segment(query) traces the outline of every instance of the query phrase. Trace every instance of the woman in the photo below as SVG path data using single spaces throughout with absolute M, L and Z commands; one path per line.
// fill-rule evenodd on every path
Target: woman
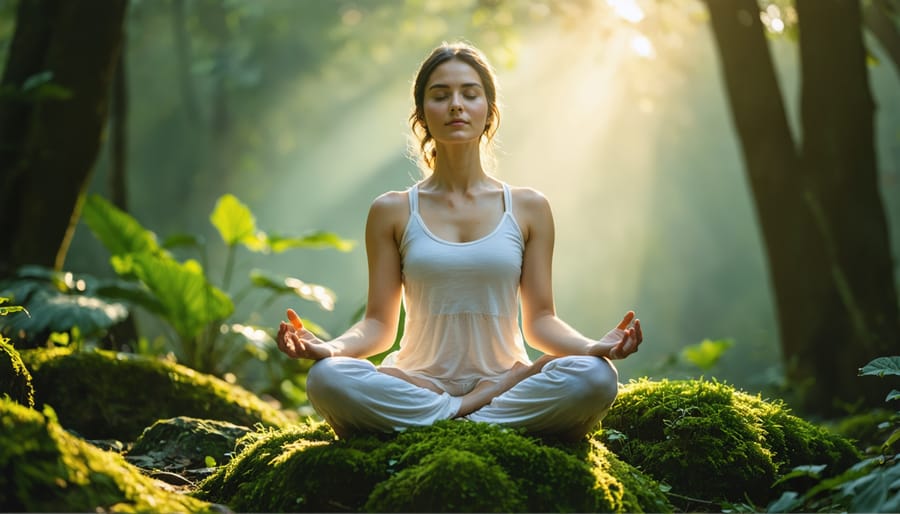
M 470 45 L 458 43 L 438 46 L 420 66 L 413 87 L 415 105 L 410 121 L 428 177 L 405 191 L 385 193 L 373 202 L 367 220 L 365 236 L 369 278 L 368 302 L 364 319 L 332 341 L 322 341 L 307 330 L 282 322 L 277 337 L 279 348 L 290 357 L 316 360 L 306 380 L 309 401 L 340 436 L 369 431 L 388 432 L 443 419 L 458 418 L 522 427 L 535 434 L 569 438 L 582 438 L 606 413 L 617 395 L 618 375 L 610 359 L 623 359 L 637 350 L 643 339 L 640 323 L 630 310 L 616 327 L 598 341 L 583 336 L 556 316 L 551 283 L 554 224 L 548 199 L 532 189 L 509 186 L 486 173 L 482 158 L 500 124 L 495 77 L 483 54 Z M 387 356 L 379 369 L 364 358 L 390 349 L 396 333 L 402 295 L 407 309 L 405 327 L 399 350 Z M 526 353 L 522 331 L 529 345 L 545 354 L 533 363 Z

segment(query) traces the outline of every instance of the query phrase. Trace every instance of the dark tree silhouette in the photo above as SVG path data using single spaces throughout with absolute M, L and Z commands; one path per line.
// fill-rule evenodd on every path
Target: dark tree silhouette
M 873 100 L 870 91 L 862 33 L 862 15 L 859 0 L 797 0 L 801 65 L 801 134 L 797 142 L 792 135 L 755 0 L 706 0 L 719 52 L 723 76 L 763 236 L 778 316 L 780 341 L 788 379 L 803 410 L 823 415 L 839 414 L 850 405 L 883 405 L 884 396 L 871 381 L 859 380 L 855 371 L 874 357 L 896 353 L 900 347 L 900 322 L 886 219 L 878 187 L 874 139 Z
M 122 45 L 126 0 L 93 0 L 89 2 L 74 2 L 63 0 L 30 0 L 19 2 L 15 31 L 4 72 L 0 100 L 0 249 L 0 276 L 7 275 L 23 264 L 38 264 L 57 268 L 61 267 L 78 214 L 79 200 L 91 174 L 104 136 L 114 70 Z

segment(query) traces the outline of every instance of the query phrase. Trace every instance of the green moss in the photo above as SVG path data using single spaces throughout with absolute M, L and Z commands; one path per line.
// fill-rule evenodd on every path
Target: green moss
M 714 381 L 698 380 L 653 382 L 646 379 L 632 382 L 622 389 L 616 402 L 603 423 L 604 433 L 611 449 L 624 460 L 671 486 L 677 495 L 719 502 L 742 502 L 749 500 L 763 506 L 779 494 L 772 486 L 776 478 L 801 464 L 827 464 L 836 471 L 857 459 L 857 452 L 847 440 L 790 414 L 787 408 L 779 402 L 769 402 L 739 391 L 728 385 Z M 681 507 L 694 509 L 705 507 L 686 503 Z M 621 432 L 625 436 L 613 438 L 611 430 Z
M 526 510 L 523 496 L 514 482 L 503 469 L 489 458 L 485 458 L 465 450 L 445 449 L 429 455 L 416 465 L 403 470 L 376 486 L 366 505 L 366 510 L 372 512 L 521 512 Z M 460 487 L 448 487 L 448 484 L 458 484 Z
M 672 510 L 658 484 L 610 454 L 599 443 L 555 446 L 513 430 L 480 423 L 446 421 L 427 427 L 412 428 L 389 437 L 362 436 L 337 440 L 326 426 L 290 428 L 253 437 L 255 442 L 200 486 L 197 497 L 231 506 L 234 510 L 291 511 L 506 511 L 555 512 L 590 511 L 631 512 Z M 631 486 L 643 488 L 640 492 L 627 490 Z
M 131 442 L 146 428 L 159 419 L 181 416 L 227 421 L 238 425 L 251 426 L 257 423 L 277 427 L 287 426 L 293 421 L 288 414 L 273 407 L 246 390 L 216 378 L 166 360 L 99 350 L 72 351 L 67 349 L 22 351 L 21 356 L 33 377 L 36 404 L 50 405 L 57 411 L 61 425 L 91 439 L 117 439 Z
M 99 449 L 65 431 L 55 420 L 51 410 L 43 414 L 6 399 L 0 399 L 0 512 L 99 512 L 103 511 L 138 512 L 195 512 L 211 510 L 208 503 L 186 496 L 162 490 L 117 454 Z
M 31 376 L 15 348 L 0 337 L 0 396 L 7 395 L 13 400 L 27 407 L 34 407 L 34 394 Z

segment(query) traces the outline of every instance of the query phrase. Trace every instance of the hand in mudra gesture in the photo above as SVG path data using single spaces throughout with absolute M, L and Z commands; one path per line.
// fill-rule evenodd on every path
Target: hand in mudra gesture
M 611 359 L 623 359 L 636 352 L 643 340 L 643 335 L 640 321 L 636 319 L 634 311 L 628 311 L 618 325 L 599 340 L 589 345 L 588 350 L 588 354 L 600 357 L 606 356 Z
M 334 352 L 333 346 L 317 337 L 311 332 L 304 328 L 299 318 L 292 309 L 288 309 L 287 313 L 290 323 L 281 321 L 276 338 L 279 350 L 292 358 L 299 358 L 317 360 L 333 356 Z

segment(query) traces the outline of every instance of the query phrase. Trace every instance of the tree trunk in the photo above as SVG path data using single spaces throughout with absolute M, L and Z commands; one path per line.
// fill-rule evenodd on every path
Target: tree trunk
M 832 288 L 836 294 L 831 300 L 831 313 L 844 320 L 839 333 L 823 331 L 820 340 L 797 346 L 797 353 L 822 360 L 815 371 L 818 377 L 829 378 L 829 388 L 852 388 L 861 381 L 856 376 L 856 369 L 876 357 L 900 352 L 900 316 L 894 282 L 889 232 L 879 189 L 874 137 L 874 103 L 870 90 L 862 32 L 861 8 L 858 0 L 797 0 L 797 9 L 800 21 L 799 41 L 801 58 L 801 114 L 803 134 L 802 167 L 810 186 L 807 197 L 825 241 Z M 821 344 L 825 339 L 833 341 L 827 359 L 823 354 Z M 829 367 L 832 374 L 823 374 Z M 876 404 L 883 404 L 883 395 Z
M 22 92 L 28 79 L 45 72 L 52 73 L 52 83 L 66 89 L 71 94 L 66 98 L 38 98 L 7 94 L 0 98 L 0 236 L 0 276 L 11 273 L 22 264 L 37 264 L 59 268 L 62 264 L 79 210 L 79 202 L 98 154 L 106 121 L 112 75 L 122 42 L 126 0 L 93 0 L 89 2 L 75 2 L 63 0 L 29 0 L 19 2 L 15 32 L 2 82 L 4 88 Z
M 109 185 L 111 200 L 114 205 L 124 211 L 128 212 L 127 163 L 127 142 L 128 102 L 128 90 L 125 49 L 119 53 L 113 85 L 110 118 L 111 127 Z
M 897 313 L 892 271 L 882 263 L 890 260 L 888 241 L 880 199 L 873 200 L 866 192 L 877 187 L 874 175 L 863 173 L 854 178 L 868 184 L 855 184 L 839 204 L 834 197 L 820 197 L 820 183 L 828 176 L 807 166 L 814 162 L 800 154 L 791 135 L 780 91 L 755 0 L 706 0 L 718 49 L 734 124 L 738 134 L 764 243 L 774 295 L 783 358 L 795 400 L 804 411 L 825 415 L 835 414 L 851 403 L 880 404 L 884 397 L 875 398 L 866 382 L 856 378 L 856 370 L 885 346 L 872 347 L 873 339 L 859 329 L 875 321 L 870 315 L 881 315 L 882 336 L 890 337 L 889 325 L 895 327 L 893 344 L 896 348 Z M 860 239 L 832 225 L 845 216 L 866 226 L 866 237 L 877 239 L 861 246 Z M 886 292 L 875 298 L 866 293 L 865 313 L 854 307 L 870 273 Z M 826 80 L 813 83 L 804 75 L 804 95 L 835 87 Z M 840 134 L 866 129 L 848 115 L 834 121 L 842 125 Z M 821 57 L 831 55 L 832 47 L 845 42 L 817 41 Z M 837 256 L 856 252 L 855 267 L 847 269 Z M 840 148 L 849 141 L 830 138 L 827 143 Z M 872 202 L 864 209 L 851 210 L 856 202 Z M 804 152 L 820 150 L 804 142 Z M 828 111 L 832 106 L 815 103 L 821 111 Z M 850 152 L 865 160 L 861 148 Z M 865 68 L 852 71 L 865 75 Z

